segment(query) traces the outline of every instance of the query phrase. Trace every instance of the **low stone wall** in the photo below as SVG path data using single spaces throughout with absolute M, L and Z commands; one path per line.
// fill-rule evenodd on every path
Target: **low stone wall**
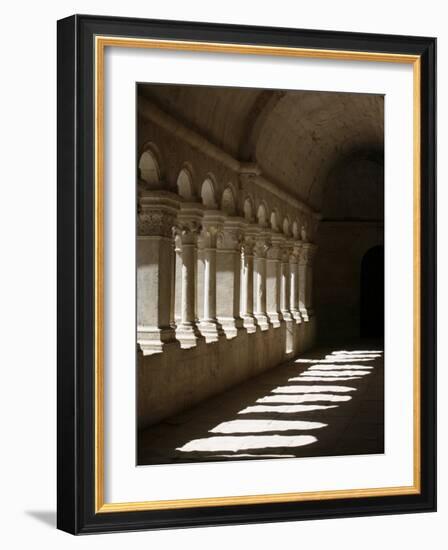
M 311 348 L 315 340 L 315 316 L 306 321 L 281 321 L 278 327 L 270 325 L 268 329 L 263 331 L 258 327 L 256 332 L 249 333 L 244 329 L 240 329 L 234 338 L 221 337 L 217 342 L 206 343 L 201 339 L 194 348 L 181 348 L 177 342 L 166 345 L 163 352 L 149 355 L 138 354 L 138 425 L 140 429 L 161 421 L 264 371 L 277 366 Z

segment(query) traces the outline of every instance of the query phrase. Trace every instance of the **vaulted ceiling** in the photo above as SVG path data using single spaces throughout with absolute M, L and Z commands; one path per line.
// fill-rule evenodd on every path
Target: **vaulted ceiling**
M 350 158 L 359 152 L 381 156 L 383 151 L 384 113 L 383 96 L 365 94 L 277 90 L 148 84 L 140 87 L 140 92 L 160 107 L 240 161 L 252 161 L 257 163 L 266 177 L 316 210 L 322 210 L 324 190 L 329 180 L 329 175 L 344 157 Z

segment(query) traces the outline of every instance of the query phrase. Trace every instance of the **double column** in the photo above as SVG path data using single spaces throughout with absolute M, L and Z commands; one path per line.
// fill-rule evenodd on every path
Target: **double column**
M 314 315 L 313 304 L 313 262 L 317 246 L 311 243 L 303 243 L 301 247 L 298 265 L 299 281 L 299 308 L 301 316 L 304 321 L 308 321 Z
M 262 330 L 267 330 L 269 327 L 269 319 L 267 315 L 266 272 L 266 256 L 270 246 L 269 233 L 262 231 L 257 237 L 255 244 L 254 251 L 254 314 L 258 324 Z
M 202 209 L 198 204 L 182 203 L 178 214 L 176 228 L 176 234 L 177 244 L 180 248 L 180 255 L 177 267 L 180 267 L 176 282 L 180 283 L 180 317 L 176 332 L 177 339 L 181 342 L 182 347 L 193 347 L 203 338 L 197 326 L 196 297 L 197 263 L 198 237 L 201 231 Z
M 228 338 L 234 338 L 243 327 L 243 320 L 240 315 L 240 293 L 241 271 L 241 251 L 243 239 L 243 230 L 246 224 L 243 218 L 227 216 L 217 237 L 216 266 L 216 305 L 218 313 L 218 320 Z
M 299 308 L 299 262 L 302 243 L 299 241 L 294 241 L 290 250 L 289 257 L 290 286 L 290 309 L 293 319 L 299 324 L 302 320 Z
M 202 299 L 202 316 L 200 320 L 199 327 L 207 342 L 217 341 L 224 333 L 221 324 L 218 322 L 216 314 L 216 296 L 217 256 L 217 244 L 218 234 L 222 229 L 225 216 L 218 211 L 212 210 L 204 211 L 202 222 L 202 231 L 200 237 L 201 264 L 203 269 L 201 279 L 203 292 Z
M 137 271 L 137 341 L 144 355 L 161 352 L 166 345 L 178 345 L 175 334 L 173 289 L 174 285 L 174 262 L 173 229 L 179 207 L 178 198 L 173 193 L 162 191 L 152 192 L 147 190 L 139 197 L 139 210 L 137 220 L 137 240 L 136 249 Z
M 245 228 L 242 246 L 241 267 L 241 315 L 243 319 L 244 326 L 250 334 L 256 332 L 257 320 L 254 315 L 254 250 L 257 236 L 261 230 L 256 224 L 250 224 Z
M 283 319 L 285 322 L 289 322 L 293 320 L 293 318 L 290 307 L 291 289 L 291 277 L 290 264 L 291 244 L 289 240 L 285 240 L 281 253 L 281 278 L 280 301 L 280 307 Z
M 266 263 L 266 286 L 267 308 L 267 313 L 271 324 L 275 327 L 279 327 L 283 318 L 281 310 L 281 295 L 282 273 L 282 248 L 286 238 L 278 233 L 271 234 L 271 246 L 267 252 Z

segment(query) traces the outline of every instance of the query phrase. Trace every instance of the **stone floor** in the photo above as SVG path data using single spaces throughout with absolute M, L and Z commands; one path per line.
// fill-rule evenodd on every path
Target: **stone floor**
M 383 348 L 378 342 L 360 342 L 350 346 L 320 348 L 272 369 L 161 423 L 150 427 L 138 435 L 138 465 L 208 461 L 380 453 L 384 453 L 384 371 Z

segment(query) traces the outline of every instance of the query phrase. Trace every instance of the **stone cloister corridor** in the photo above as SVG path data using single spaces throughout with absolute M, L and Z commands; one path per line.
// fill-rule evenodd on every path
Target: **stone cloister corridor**
M 140 432 L 138 464 L 154 464 L 247 459 L 280 458 L 379 453 L 384 451 L 383 349 L 375 342 L 361 341 L 342 349 L 331 347 L 321 347 L 268 371 L 206 401 Z
M 189 461 L 312 456 L 383 452 L 383 380 L 384 284 L 384 97 L 370 94 L 139 83 L 137 90 L 136 296 L 137 460 L 138 465 Z

